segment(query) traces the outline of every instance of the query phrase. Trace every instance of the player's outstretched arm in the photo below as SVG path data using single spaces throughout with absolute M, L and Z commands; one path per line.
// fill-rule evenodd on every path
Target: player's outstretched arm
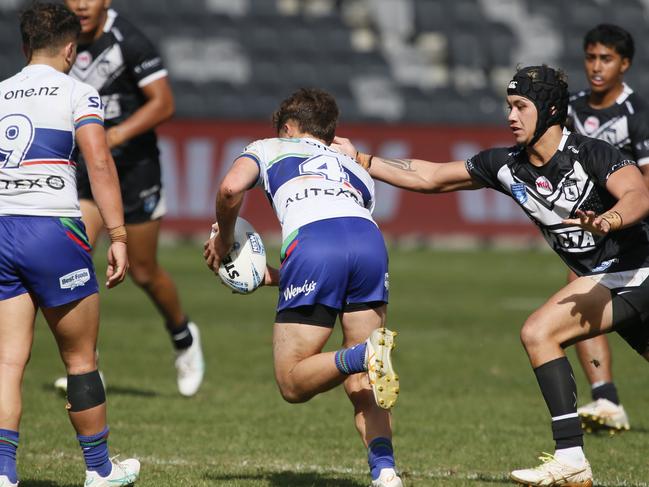
M 401 188 L 413 191 L 428 193 L 438 193 L 469 189 L 477 189 L 481 187 L 478 183 L 474 182 L 466 168 L 464 161 L 456 161 L 444 163 L 439 163 L 416 159 L 392 159 L 358 152 L 348 139 L 336 137 L 331 147 L 336 150 L 352 157 L 369 172 L 372 177 Z
M 78 128 L 75 135 L 77 143 L 86 162 L 89 177 L 93 196 L 111 238 L 111 244 L 108 251 L 107 287 L 111 288 L 122 282 L 125 278 L 128 267 L 128 262 L 126 246 L 126 231 L 124 225 L 123 207 L 118 177 L 114 162 L 107 145 L 105 132 L 102 125 L 91 123 Z
M 253 187 L 259 176 L 259 168 L 253 160 L 247 157 L 239 157 L 233 164 L 221 183 L 216 198 L 216 217 L 218 228 L 218 233 L 204 244 L 204 257 L 208 267 L 217 273 L 222 259 L 229 253 L 234 241 L 234 228 L 243 200 L 246 191 Z

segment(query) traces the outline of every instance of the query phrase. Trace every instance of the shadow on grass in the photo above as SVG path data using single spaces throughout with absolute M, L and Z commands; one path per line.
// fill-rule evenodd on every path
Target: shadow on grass
M 473 482 L 480 482 L 481 484 L 508 485 L 512 485 L 513 482 L 506 476 L 483 474 L 478 474 L 469 478 L 460 478 L 457 480 L 464 480 L 469 485 Z M 625 482 L 621 484 L 613 483 L 602 483 L 598 482 L 596 485 L 604 487 L 646 487 L 647 484 L 643 483 L 633 483 Z M 451 476 L 446 477 L 444 476 L 437 477 L 431 477 L 441 479 L 450 480 L 454 478 Z
M 640 427 L 633 425 L 630 430 L 622 432 L 612 434 L 607 430 L 595 430 L 589 433 L 588 432 L 588 436 L 598 438 L 607 438 L 615 436 L 622 436 L 638 434 L 645 434 L 649 433 L 649 429 L 645 427 Z
M 24 480 L 20 479 L 20 487 L 78 487 L 78 484 L 68 483 L 59 483 L 54 481 L 46 480 Z
M 127 387 L 113 386 L 109 384 L 106 389 L 106 395 L 123 395 L 128 396 L 151 397 L 157 397 L 160 395 L 158 392 L 151 390 L 146 390 Z
M 282 472 L 274 472 L 242 474 L 205 474 L 204 479 L 212 481 L 255 480 L 264 480 L 270 482 L 270 485 L 280 487 L 367 487 L 368 482 L 361 482 L 333 477 L 326 474 L 313 472 L 295 472 L 286 471 Z

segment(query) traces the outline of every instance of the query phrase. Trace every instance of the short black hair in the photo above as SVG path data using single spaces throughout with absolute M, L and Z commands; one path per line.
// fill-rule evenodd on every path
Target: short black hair
M 588 31 L 584 38 L 584 51 L 592 44 L 600 43 L 615 50 L 622 58 L 627 58 L 632 62 L 635 51 L 635 47 L 633 38 L 630 33 L 621 27 L 611 24 L 600 24 Z
M 298 124 L 301 131 L 313 135 L 329 144 L 333 141 L 339 115 L 339 110 L 335 98 L 329 93 L 323 90 L 315 88 L 302 88 L 281 102 L 279 109 L 273 113 L 272 122 L 278 133 L 287 120 L 293 120 Z
M 31 53 L 43 49 L 56 50 L 69 42 L 76 42 L 81 32 L 80 21 L 73 12 L 60 2 L 34 2 L 20 14 L 20 27 L 22 40 L 27 52 Z

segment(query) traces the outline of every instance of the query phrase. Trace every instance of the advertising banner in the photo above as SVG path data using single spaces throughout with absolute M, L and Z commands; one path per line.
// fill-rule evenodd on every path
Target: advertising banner
M 161 156 L 168 213 L 164 221 L 164 229 L 183 234 L 206 233 L 214 218 L 215 196 L 219 182 L 234 160 L 248 143 L 254 140 L 275 136 L 270 123 L 253 123 L 222 121 L 174 121 L 159 128 Z M 536 228 L 511 199 L 491 190 L 464 191 L 441 195 L 420 194 L 404 191 L 377 181 L 377 203 L 374 216 L 385 234 L 393 237 L 408 236 L 449 236 L 462 235 L 474 237 L 516 236 L 538 236 Z M 507 128 L 458 126 L 350 125 L 339 126 L 338 134 L 350 138 L 361 151 L 397 158 L 419 158 L 439 162 L 462 160 L 486 148 L 512 145 L 513 139 Z M 279 227 L 268 201 L 260 188 L 248 192 L 241 214 L 261 233 L 279 233 Z

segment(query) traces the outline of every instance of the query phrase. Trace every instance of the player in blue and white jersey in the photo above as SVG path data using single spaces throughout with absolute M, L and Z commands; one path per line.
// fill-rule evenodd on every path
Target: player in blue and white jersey
M 117 168 L 124 205 L 124 216 L 128 235 L 129 275 L 151 300 L 161 315 L 175 352 L 176 379 L 179 392 L 186 397 L 197 393 L 202 382 L 205 368 L 198 327 L 185 313 L 175 284 L 171 276 L 159 263 L 157 254 L 161 220 L 166 211 L 163 194 L 161 168 L 155 128 L 174 114 L 174 98 L 161 56 L 150 40 L 136 26 L 110 7 L 111 0 L 65 0 L 66 5 L 79 17 L 82 26 L 77 59 L 69 75 L 94 87 L 99 93 L 105 106 L 106 136 Z M 101 216 L 95 203 L 83 157 L 78 157 L 77 187 L 83 216 L 90 242 L 94 244 L 102 230 Z M 65 389 L 65 380 L 57 380 L 56 386 Z
M 20 25 L 28 65 L 16 75 L 0 83 L 0 487 L 17 487 L 16 455 L 21 408 L 21 387 L 24 370 L 30 355 L 36 313 L 40 308 L 54 335 L 68 375 L 68 413 L 83 452 L 86 464 L 86 487 L 130 485 L 138 478 L 140 464 L 135 458 L 113 463 L 108 457 L 105 391 L 97 370 L 95 352 L 99 322 L 98 285 L 76 193 L 75 164 L 70 158 L 77 145 L 87 159 L 94 193 L 111 238 L 108 254 L 107 287 L 112 287 L 123 281 L 128 267 L 125 229 L 117 174 L 107 146 L 103 123 L 103 106 L 97 90 L 66 75 L 75 59 L 80 24 L 75 15 L 60 3 L 35 3 L 22 14 Z
M 339 112 L 334 98 L 323 90 L 302 89 L 283 101 L 272 118 L 279 137 L 255 141 L 246 148 L 222 181 L 217 196 L 217 212 L 218 234 L 206 243 L 205 257 L 210 268 L 217 272 L 221 261 L 232 248 L 234 226 L 245 192 L 255 186 L 263 188 L 282 226 L 281 270 L 269 269 L 265 284 L 279 285 L 279 299 L 275 321 L 273 343 L 275 374 L 280 391 L 285 400 L 292 403 L 303 402 L 342 383 L 354 406 L 356 426 L 367 448 L 373 487 L 401 487 L 402 483 L 395 470 L 389 410 L 397 399 L 398 379 L 392 368 L 390 354 L 395 333 L 385 328 L 388 294 L 388 256 L 382 235 L 371 215 L 374 204 L 374 184 L 370 176 L 350 158 L 328 148 L 334 136 Z M 330 336 L 337 316 L 341 323 L 345 349 L 323 354 L 322 349 Z
M 646 102 L 624 82 L 625 75 L 632 66 L 635 48 L 633 38 L 627 31 L 616 25 L 602 24 L 590 30 L 584 37 L 584 66 L 590 89 L 582 91 L 570 97 L 568 121 L 575 132 L 607 141 L 620 150 L 625 158 L 636 161 L 646 181 L 649 182 L 649 108 Z M 593 401 L 579 408 L 578 412 L 588 431 L 603 428 L 612 432 L 629 429 L 629 420 L 619 398 L 612 374 L 612 356 L 606 336 L 603 335 L 575 344 L 580 362 L 591 385 L 591 394 Z M 575 273 L 569 273 L 569 280 L 576 279 Z
M 577 392 L 572 370 L 564 351 L 565 347 L 600 334 L 616 331 L 643 357 L 649 361 L 649 238 L 644 220 L 649 213 L 649 191 L 634 161 L 627 159 L 609 143 L 563 130 L 568 108 L 568 90 L 563 74 L 545 65 L 526 67 L 516 72 L 507 89 L 507 102 L 510 109 L 508 120 L 517 146 L 486 150 L 464 161 L 437 163 L 419 160 L 395 160 L 360 154 L 358 159 L 373 177 L 403 188 L 422 192 L 439 193 L 488 187 L 510 196 L 539 228 L 550 246 L 579 277 L 552 296 L 527 319 L 521 330 L 521 340 L 527 353 L 551 416 L 555 453 L 544 457 L 540 467 L 513 471 L 510 478 L 523 485 L 589 487 L 593 485 L 591 468 L 583 451 L 583 434 L 576 404 Z M 348 154 L 356 154 L 355 149 L 347 139 L 338 139 L 333 147 Z

